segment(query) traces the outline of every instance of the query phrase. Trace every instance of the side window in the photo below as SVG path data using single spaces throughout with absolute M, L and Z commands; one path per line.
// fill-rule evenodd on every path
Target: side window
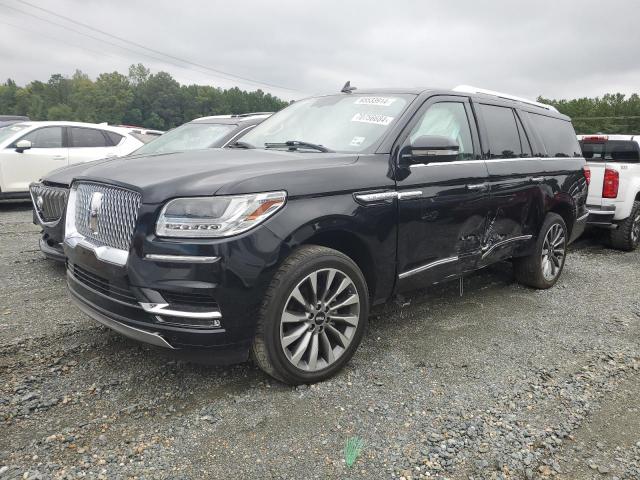
M 480 104 L 479 107 L 487 130 L 490 154 L 489 158 L 493 159 L 521 157 L 522 153 L 518 128 L 514 114 L 511 108 L 496 106 L 492 105 Z
M 100 129 L 98 130 L 89 128 L 71 127 L 70 130 L 70 148 L 102 147 L 111 146 L 111 142 L 107 142 L 107 138 Z
M 63 148 L 63 127 L 53 126 L 49 127 L 40 128 L 29 133 L 19 140 L 29 140 L 32 144 L 32 148 Z
M 578 157 L 582 156 L 580 147 L 573 127 L 571 122 L 561 119 L 533 113 L 527 112 L 529 118 L 531 123 L 538 133 L 545 147 L 547 156 L 552 157 Z
M 411 131 L 409 137 L 411 142 L 415 141 L 418 137 L 426 135 L 432 135 L 445 136 L 457 141 L 459 148 L 458 160 L 474 158 L 473 146 L 468 117 L 463 103 L 455 102 L 443 102 L 437 103 L 428 108 L 421 118 Z
M 110 140 L 113 146 L 117 146 L 122 140 L 124 137 L 118 133 L 107 131 L 102 132 L 105 133 Z

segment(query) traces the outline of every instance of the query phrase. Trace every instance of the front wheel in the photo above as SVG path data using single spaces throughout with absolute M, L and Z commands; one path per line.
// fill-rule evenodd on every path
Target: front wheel
M 626 251 L 632 251 L 636 249 L 640 242 L 640 202 L 635 200 L 630 216 L 618 224 L 618 228 L 610 232 L 611 247 Z
M 564 267 L 568 238 L 566 225 L 562 217 L 550 212 L 546 217 L 539 234 L 534 251 L 530 256 L 514 259 L 514 273 L 518 282 L 537 289 L 547 289 L 555 285 Z
M 258 326 L 252 349 L 252 356 L 259 367 L 278 380 L 291 384 L 314 383 L 330 377 L 339 371 L 355 352 L 366 330 L 369 298 L 365 279 L 357 265 L 348 257 L 338 251 L 318 246 L 306 246 L 297 250 L 287 259 L 275 275 L 267 292 L 259 315 Z

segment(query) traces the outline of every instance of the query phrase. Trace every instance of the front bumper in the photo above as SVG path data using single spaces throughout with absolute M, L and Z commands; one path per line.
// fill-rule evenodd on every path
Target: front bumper
M 45 257 L 55 261 L 61 262 L 65 262 L 66 258 L 64 251 L 60 243 L 50 238 L 48 234 L 45 231 L 39 241 L 39 247 L 41 251 Z
M 615 228 L 614 218 L 616 211 L 615 205 L 593 206 L 587 205 L 589 214 L 586 225 L 591 226 L 607 228 Z

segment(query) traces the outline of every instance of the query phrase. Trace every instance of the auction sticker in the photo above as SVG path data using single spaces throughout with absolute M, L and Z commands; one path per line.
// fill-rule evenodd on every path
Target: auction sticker
M 352 117 L 351 122 L 357 122 L 366 123 L 387 126 L 393 121 L 394 117 L 383 115 L 375 114 L 357 113 Z
M 352 146 L 359 146 L 364 142 L 365 138 L 366 137 L 358 136 L 354 136 L 351 141 L 349 145 Z
M 353 103 L 360 105 L 372 105 L 385 106 L 389 106 L 396 101 L 396 98 L 378 97 L 360 97 Z

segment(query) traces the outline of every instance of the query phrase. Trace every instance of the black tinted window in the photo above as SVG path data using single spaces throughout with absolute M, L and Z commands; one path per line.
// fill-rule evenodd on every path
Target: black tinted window
M 104 131 L 104 132 L 110 140 L 112 144 L 114 146 L 119 144 L 120 142 L 124 137 L 114 132 L 106 131 Z
M 102 147 L 111 146 L 111 142 L 107 143 L 107 139 L 101 130 L 87 128 L 71 127 L 70 130 L 70 148 L 91 147 Z
M 490 158 L 511 158 L 521 156 L 522 152 L 518 130 L 513 112 L 511 108 L 501 107 L 490 105 L 481 104 L 480 108 L 487 132 L 490 152 Z
M 529 119 L 543 143 L 546 150 L 546 155 L 550 157 L 581 157 L 580 149 L 573 126 L 570 122 L 560 119 L 532 113 L 528 112 Z
M 62 148 L 63 144 L 62 135 L 63 127 L 55 126 L 40 128 L 29 133 L 19 140 L 29 140 L 32 144 L 32 148 Z
M 599 160 L 615 162 L 631 162 L 635 163 L 640 161 L 640 147 L 637 142 L 633 141 L 612 140 L 604 142 L 580 142 L 581 147 L 584 157 L 589 160 Z

